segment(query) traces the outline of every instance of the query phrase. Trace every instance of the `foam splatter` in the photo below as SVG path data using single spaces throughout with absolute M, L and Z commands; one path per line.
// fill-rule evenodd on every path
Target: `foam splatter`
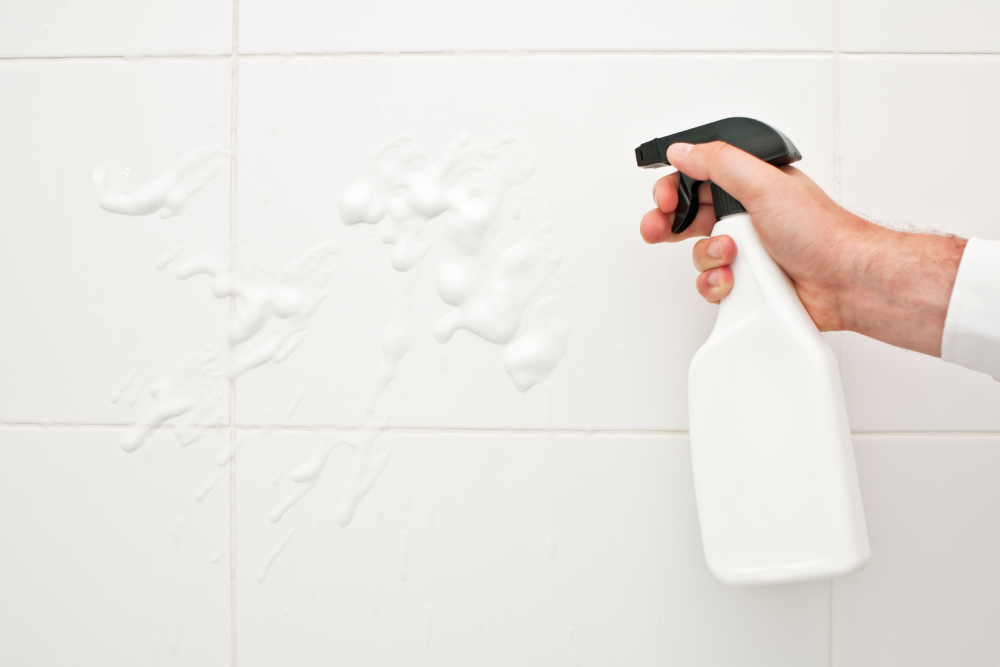
M 528 317 L 524 333 L 505 348 L 503 356 L 504 366 L 518 389 L 523 392 L 546 379 L 557 367 L 568 349 L 570 334 L 570 326 L 559 314 L 560 303 L 557 297 L 550 296 L 544 298 L 537 303 Z
M 97 203 L 103 209 L 112 213 L 134 216 L 139 216 L 157 213 L 162 219 L 181 215 L 186 209 L 191 198 L 220 173 L 229 155 L 229 147 L 222 145 L 214 145 L 195 150 L 183 156 L 162 175 L 132 193 L 112 191 L 103 193 Z M 95 182 L 98 181 L 98 171 L 95 167 Z M 104 171 L 100 171 L 100 181 L 103 182 Z
M 441 258 L 436 271 L 437 292 L 451 308 L 433 325 L 434 336 L 443 344 L 459 329 L 466 329 L 485 340 L 506 346 L 516 339 L 525 310 L 562 261 L 551 224 L 545 223 L 510 247 L 502 248 L 494 242 L 501 227 L 501 209 L 508 189 L 533 175 L 536 163 L 518 138 L 507 136 L 489 144 L 474 144 L 464 135 L 451 143 L 443 156 L 419 170 L 411 166 L 426 153 L 411 137 L 399 137 L 377 148 L 362 176 L 344 190 L 340 202 L 340 217 L 345 224 L 375 224 L 381 242 L 393 246 L 390 263 L 395 270 L 405 273 L 399 303 L 383 335 L 383 359 L 365 409 L 372 413 L 379 397 L 386 392 L 401 359 L 412 348 L 415 330 L 411 309 L 413 287 L 421 262 L 435 244 L 441 244 Z M 522 392 L 544 379 L 558 366 L 563 354 L 543 359 L 532 358 L 532 372 L 521 372 L 519 361 L 529 346 L 537 354 L 558 353 L 560 345 L 537 345 L 537 340 L 512 353 L 516 387 Z M 570 326 L 561 321 L 547 327 L 562 334 Z M 559 319 L 558 308 L 546 307 L 546 312 Z
M 237 297 L 240 306 L 235 320 L 231 323 L 228 334 L 229 341 L 237 345 L 236 361 L 232 374 L 233 379 L 270 361 L 281 363 L 304 341 L 309 320 L 329 293 L 324 288 L 334 274 L 338 245 L 331 241 L 312 247 L 273 275 L 268 275 L 265 269 L 249 266 L 244 259 L 246 247 L 235 247 L 234 260 L 230 266 L 228 247 L 207 250 L 175 267 L 175 276 L 184 280 L 200 274 L 211 276 L 211 293 L 218 298 Z
M 270 569 L 283 551 L 288 545 L 295 533 L 295 528 L 292 528 L 271 550 L 264 558 L 259 568 L 255 578 L 259 584 L 263 584 L 266 580 Z
M 291 472 L 290 478 L 295 484 L 293 491 L 270 512 L 269 517 L 272 522 L 277 522 L 319 482 L 324 467 L 335 449 L 342 446 L 352 449 L 354 461 L 347 485 L 336 512 L 336 522 L 341 527 L 348 527 L 360 503 L 373 487 L 387 464 L 391 451 L 389 447 L 381 447 L 376 443 L 383 424 L 373 424 L 361 433 L 345 435 L 336 440 L 326 439 L 318 445 L 309 459 Z
M 142 447 L 155 430 L 169 420 L 187 415 L 181 426 L 193 426 L 192 413 L 207 404 L 213 406 L 222 399 L 222 393 L 214 390 L 215 383 L 222 377 L 222 371 L 214 364 L 221 354 L 216 346 L 209 346 L 202 350 L 185 358 L 166 376 L 153 384 L 149 391 L 154 399 L 133 427 L 124 436 L 121 444 L 124 451 L 131 452 Z

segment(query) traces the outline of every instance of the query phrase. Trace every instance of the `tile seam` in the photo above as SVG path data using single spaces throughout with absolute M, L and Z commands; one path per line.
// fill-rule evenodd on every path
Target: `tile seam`
M 448 427 L 418 427 L 398 426 L 375 429 L 384 434 L 523 434 L 558 435 L 645 435 L 689 436 L 689 430 L 650 429 L 522 428 Z M 231 424 L 205 427 L 210 431 L 218 433 L 245 434 L 267 431 L 273 433 L 355 433 L 369 428 L 361 425 L 334 426 L 330 425 L 245 425 Z M 993 438 L 1000 437 L 1000 431 L 854 431 L 851 436 L 867 438 L 898 437 L 910 437 Z M 0 428 L 53 430 L 66 431 L 129 430 L 133 424 L 91 424 L 12 422 L 0 422 Z M 169 432 L 174 428 L 168 424 L 153 429 L 157 432 Z
M 230 61 L 231 79 L 231 135 L 230 144 L 231 172 L 230 215 L 230 262 L 229 271 L 231 275 L 237 237 L 237 188 L 238 184 L 237 161 L 238 84 L 239 64 L 239 0 L 232 0 L 232 24 Z M 234 456 L 230 463 L 230 658 L 230 667 L 237 667 L 237 565 L 236 532 L 236 474 L 237 462 Z M 235 344 L 230 341 L 229 350 L 229 403 L 230 407 L 229 430 L 229 440 L 231 451 L 235 452 L 237 434 L 236 405 L 236 383 L 233 374 L 235 359 Z M 236 296 L 230 296 L 229 323 L 230 327 L 236 314 Z
M 652 57 L 746 57 L 815 58 L 839 55 L 843 58 L 897 59 L 988 60 L 1000 57 L 1000 52 L 854 52 L 834 50 L 802 51 L 750 51 L 449 51 L 427 52 L 385 52 L 381 51 L 361 52 L 198 54 L 173 54 L 128 56 L 124 55 L 25 56 L 0 56 L 0 63 L 115 61 L 127 62 L 214 61 L 230 61 L 236 59 L 253 60 L 286 60 L 403 58 L 450 58 L 454 59 L 544 57 L 548 56 L 571 57 L 643 56 Z

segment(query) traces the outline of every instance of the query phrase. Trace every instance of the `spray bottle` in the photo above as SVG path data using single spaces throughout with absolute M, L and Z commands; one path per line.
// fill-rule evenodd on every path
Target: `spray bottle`
M 721 302 L 717 322 L 707 341 L 695 354 L 689 370 L 689 427 L 695 490 L 704 550 L 709 569 L 723 583 L 737 585 L 781 583 L 835 577 L 856 571 L 868 564 L 870 552 L 844 398 L 837 360 L 803 306 L 790 279 L 765 250 L 744 207 L 713 183 L 711 189 L 716 218 L 713 236 L 728 235 L 734 239 L 738 252 L 731 266 L 735 286 Z M 635 150 L 638 166 L 648 168 L 667 165 L 667 149 L 674 143 L 726 142 L 778 167 L 802 159 L 792 142 L 776 129 L 750 118 L 729 118 L 647 142 Z M 681 174 L 673 232 L 680 233 L 692 223 L 699 209 L 698 188 L 701 183 Z

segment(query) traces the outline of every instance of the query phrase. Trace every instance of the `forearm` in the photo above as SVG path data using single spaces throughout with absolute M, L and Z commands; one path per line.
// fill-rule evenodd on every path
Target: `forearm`
M 852 258 L 854 281 L 845 281 L 840 297 L 843 328 L 900 347 L 940 357 L 942 336 L 949 303 L 966 240 L 947 236 L 898 232 L 869 224 L 869 228 L 856 246 L 856 256 Z

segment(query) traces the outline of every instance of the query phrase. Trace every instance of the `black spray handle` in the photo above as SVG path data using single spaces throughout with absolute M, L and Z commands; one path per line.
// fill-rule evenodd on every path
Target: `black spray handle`
M 688 143 L 694 144 L 723 141 L 743 150 L 775 166 L 782 166 L 801 160 L 801 155 L 792 142 L 779 131 L 759 121 L 749 118 L 735 117 L 721 120 L 647 142 L 635 149 L 637 165 L 644 168 L 655 168 L 669 165 L 666 155 L 668 147 L 674 143 Z M 703 183 L 681 173 L 678 186 L 678 203 L 672 229 L 673 233 L 680 233 L 692 224 L 699 210 L 698 188 Z M 746 210 L 740 203 L 712 182 L 712 196 L 716 219 Z

